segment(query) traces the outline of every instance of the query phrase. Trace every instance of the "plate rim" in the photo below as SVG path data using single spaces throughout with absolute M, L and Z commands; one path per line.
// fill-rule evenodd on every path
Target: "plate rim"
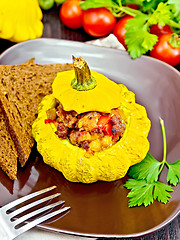
M 55 232 L 63 233 L 72 235 L 76 236 L 93 237 L 102 237 L 106 238 L 111 237 L 119 237 L 124 238 L 135 237 L 139 237 L 150 234 L 161 229 L 166 226 L 176 218 L 180 213 L 180 208 L 178 209 L 164 221 L 156 226 L 148 230 L 133 234 L 92 234 L 69 231 L 54 228 L 47 225 L 43 225 L 41 224 L 36 226 L 37 228 Z M 80 46 L 85 45 L 85 46 L 89 45 L 98 48 L 104 49 L 104 47 L 92 45 L 84 42 L 81 42 L 69 40 L 50 38 L 36 38 L 38 39 L 34 39 L 19 43 L 17 43 L 4 51 L 0 54 L 0 65 L 4 65 L 1 62 L 3 57 L 10 52 L 11 52 L 22 46 L 26 46 L 26 45 L 31 43 L 32 42 L 40 41 L 41 42 L 51 42 L 55 41 L 65 43 L 70 45 L 75 44 L 76 46 Z M 174 71 L 180 76 L 180 72 L 175 68 L 164 62 L 149 56 L 144 56 L 144 55 L 139 58 L 148 59 L 151 61 L 159 62 Z M 117 49 L 107 48 L 105 49 L 110 49 L 106 51 L 119 51 L 120 53 L 124 55 L 128 55 L 128 53 L 123 50 Z
M 76 41 L 63 39 L 54 38 L 50 38 L 44 37 L 46 38 L 39 38 L 33 39 L 18 43 L 16 43 L 5 50 L 0 54 L 0 62 L 2 59 L 8 52 L 20 47 L 24 45 L 26 46 L 28 44 L 32 42 L 49 42 L 53 41 L 56 42 L 60 42 L 72 45 L 77 45 L 81 46 L 82 45 L 91 47 L 101 49 L 106 49 L 106 51 L 112 51 L 119 52 L 124 55 L 129 56 L 129 58 L 133 61 L 140 59 L 146 59 L 149 61 L 156 62 L 166 66 L 180 75 L 180 70 L 179 72 L 176 68 L 165 62 L 147 55 L 142 55 L 139 57 L 135 59 L 132 59 L 126 50 L 118 49 L 107 47 L 99 46 L 92 44 L 88 44 L 90 43 Z M 1 61 L 0 64 L 1 66 Z M 88 42 L 90 42 L 89 40 Z

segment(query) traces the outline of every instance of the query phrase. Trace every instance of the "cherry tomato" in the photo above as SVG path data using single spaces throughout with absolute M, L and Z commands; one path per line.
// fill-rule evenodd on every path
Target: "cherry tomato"
M 178 47 L 174 48 L 169 42 L 170 38 L 171 38 L 172 34 L 165 34 L 160 36 L 158 41 L 154 47 L 150 52 L 150 55 L 153 57 L 163 61 L 173 66 L 175 66 L 179 64 L 180 62 L 180 47 Z
M 90 35 L 96 37 L 106 36 L 107 35 L 112 32 L 116 22 L 116 18 L 113 15 L 108 9 L 104 8 L 95 8 L 93 9 L 89 9 L 85 11 L 84 10 L 83 19 L 83 27 L 86 32 Z
M 121 18 L 116 24 L 114 28 L 113 33 L 117 38 L 122 45 L 127 49 L 127 47 L 125 43 L 125 35 L 126 31 L 125 27 L 128 21 L 134 17 L 128 15 L 126 16 Z
M 82 25 L 83 10 L 80 8 L 79 3 L 81 1 L 77 0 L 67 0 L 66 2 L 62 4 L 59 14 L 60 18 L 64 25 L 72 29 L 77 29 L 83 26 Z
M 150 33 L 153 34 L 157 35 L 158 36 L 162 36 L 160 35 L 166 34 L 173 33 L 170 27 L 170 25 L 169 27 L 168 25 L 162 26 L 158 24 L 154 24 L 156 25 L 152 25 L 150 29 Z

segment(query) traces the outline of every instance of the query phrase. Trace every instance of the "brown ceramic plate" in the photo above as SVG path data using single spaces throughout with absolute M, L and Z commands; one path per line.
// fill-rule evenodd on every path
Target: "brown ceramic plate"
M 79 183 L 73 183 L 69 182 L 63 177 L 61 173 L 44 164 L 41 158 L 34 147 L 29 160 L 24 168 L 18 170 L 18 180 L 14 182 L 10 181 L 2 171 L 0 171 L 0 205 L 4 205 L 12 200 L 20 197 L 36 190 L 53 185 L 57 185 L 57 190 L 61 192 L 62 199 L 66 200 L 66 205 L 71 205 L 71 211 L 62 218 L 56 221 L 51 221 L 38 227 L 45 229 L 77 235 L 96 237 L 133 237 L 147 234 L 159 229 L 176 217 L 180 211 L 180 185 L 175 187 L 170 200 L 166 205 L 155 201 L 150 207 L 140 207 L 128 208 L 127 190 L 123 186 L 127 178 L 112 182 L 99 182 L 87 185 Z M 158 160 L 162 160 L 162 138 L 159 117 L 164 118 L 167 137 L 167 159 L 169 163 L 178 160 L 180 156 L 180 103 L 179 99 L 180 87 L 180 75 L 178 71 L 166 64 L 149 57 L 142 57 L 132 61 L 126 52 L 118 50 L 97 47 L 77 42 L 52 39 L 38 39 L 18 44 L 12 47 L 2 54 L 0 58 L 0 64 L 17 64 L 22 63 L 35 56 L 37 63 L 62 63 L 71 62 L 71 56 L 82 56 L 88 63 L 90 68 L 100 72 L 118 83 L 123 83 L 136 94 L 137 102 L 145 106 L 152 125 L 149 136 L 151 146 L 150 153 Z M 165 177 L 167 170 L 166 168 L 161 175 L 161 181 L 165 182 Z

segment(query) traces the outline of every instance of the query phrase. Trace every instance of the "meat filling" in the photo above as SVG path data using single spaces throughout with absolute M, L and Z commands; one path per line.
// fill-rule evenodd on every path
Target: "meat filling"
M 111 113 L 103 113 L 95 111 L 88 112 L 81 114 L 76 113 L 78 112 L 72 111 L 65 111 L 60 103 L 56 99 L 56 107 L 52 108 L 47 111 L 47 118 L 44 123 L 54 122 L 57 128 L 56 134 L 57 134 L 59 138 L 64 139 L 68 138 L 71 143 L 76 146 L 81 147 L 87 151 L 91 153 L 97 152 L 105 149 L 110 147 L 122 138 L 126 127 L 124 122 L 121 116 L 121 110 L 117 108 L 111 110 Z

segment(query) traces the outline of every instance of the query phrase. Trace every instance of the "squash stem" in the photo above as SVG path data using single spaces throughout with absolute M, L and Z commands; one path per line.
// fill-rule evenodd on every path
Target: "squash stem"
M 89 69 L 88 65 L 85 60 L 80 57 L 76 58 L 73 55 L 73 65 L 75 73 L 75 77 L 72 81 L 71 84 L 73 88 L 79 91 L 85 91 L 90 90 L 96 87 L 96 81 L 94 77 L 92 76 L 91 75 L 90 69 Z

